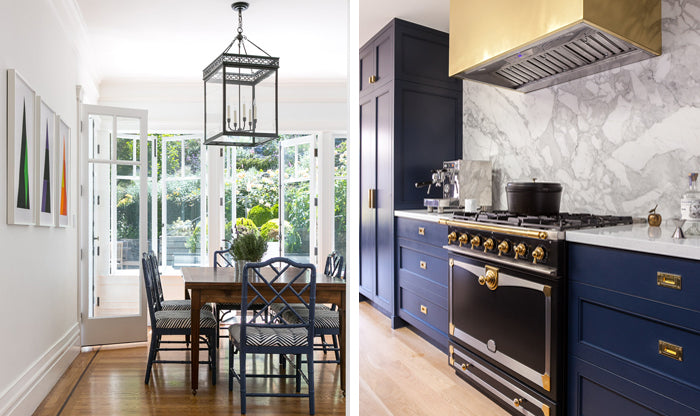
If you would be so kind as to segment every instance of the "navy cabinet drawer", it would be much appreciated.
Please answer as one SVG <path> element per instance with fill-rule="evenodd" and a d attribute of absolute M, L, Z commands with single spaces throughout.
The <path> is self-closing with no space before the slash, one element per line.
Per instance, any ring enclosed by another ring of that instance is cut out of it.
<path fill-rule="evenodd" d="M 399 306 L 401 311 L 429 325 L 446 334 L 448 325 L 448 313 L 447 309 L 438 305 L 411 291 L 404 287 L 399 287 Z"/>
<path fill-rule="evenodd" d="M 654 387 L 644 386 L 621 375 L 574 357 L 570 357 L 569 364 L 569 380 L 568 389 L 569 393 L 568 416 L 619 416 L 623 415 L 646 416 L 656 415 L 691 416 L 699 416 L 700 412 L 697 407 L 697 400 L 690 406 L 680 403 L 656 391 Z M 665 382 L 673 387 L 673 382 Z"/>
<path fill-rule="evenodd" d="M 570 279 L 672 305 L 693 310 L 700 311 L 700 261 L 689 260 L 578 244 L 570 244 L 568 274 Z M 661 277 L 662 281 L 660 286 L 658 273 L 680 276 L 679 289 L 668 287 L 674 276 Z"/>
<path fill-rule="evenodd" d="M 423 298 L 437 305 L 446 309 L 448 308 L 448 287 L 437 283 L 422 276 L 411 273 L 404 270 L 399 270 L 398 274 L 397 285 L 406 289 L 414 293 L 420 293 Z"/>
<path fill-rule="evenodd" d="M 396 231 L 397 237 L 405 238 L 440 247 L 447 243 L 447 226 L 440 224 L 426 221 L 422 221 L 400 217 L 396 217 Z"/>
<path fill-rule="evenodd" d="M 448 274 L 447 251 L 441 248 L 421 244 L 401 239 L 399 238 L 397 250 L 397 269 L 401 271 L 407 271 L 419 275 L 440 285 L 447 287 L 448 281 Z"/>
<path fill-rule="evenodd" d="M 570 300 L 570 326 L 573 330 L 570 334 L 569 345 L 571 354 L 627 377 L 642 385 L 655 389 L 658 393 L 693 406 L 698 406 L 697 399 L 700 395 L 700 353 L 700 313 L 654 302 L 572 281 Z M 677 384 L 669 385 L 668 379 L 674 380 Z"/>

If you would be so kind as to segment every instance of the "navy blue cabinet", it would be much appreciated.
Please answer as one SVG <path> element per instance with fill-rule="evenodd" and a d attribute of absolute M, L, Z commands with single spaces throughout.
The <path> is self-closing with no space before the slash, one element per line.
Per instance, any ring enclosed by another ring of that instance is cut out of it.
<path fill-rule="evenodd" d="M 700 415 L 700 262 L 695 261 L 578 244 L 569 244 L 569 357 L 568 384 L 569 415 Z"/>
<path fill-rule="evenodd" d="M 360 198 L 360 295 L 394 320 L 397 315 L 394 256 L 395 231 L 394 226 L 394 209 L 421 208 L 426 188 L 416 189 L 413 183 L 430 179 L 430 170 L 442 167 L 442 161 L 462 158 L 462 81 L 448 77 L 448 34 L 398 19 L 394 19 L 360 49 L 360 147 L 361 151 Z M 439 190 L 433 190 L 431 196 L 438 196 Z"/>
<path fill-rule="evenodd" d="M 425 221 L 396 217 L 396 237 L 397 303 L 398 315 L 401 319 L 415 328 L 429 341 L 447 353 L 448 346 L 448 253 L 442 246 L 447 236 L 447 226 Z"/>

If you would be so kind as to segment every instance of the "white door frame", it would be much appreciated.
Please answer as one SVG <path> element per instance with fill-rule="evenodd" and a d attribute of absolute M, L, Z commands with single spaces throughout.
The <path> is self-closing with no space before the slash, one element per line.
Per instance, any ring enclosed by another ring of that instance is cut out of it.
<path fill-rule="evenodd" d="M 147 341 L 147 318 L 148 312 L 141 268 L 139 268 L 139 314 L 121 317 L 89 317 L 90 303 L 90 287 L 89 252 L 91 227 L 88 223 L 90 208 L 88 181 L 89 149 L 89 128 L 87 124 L 90 114 L 96 115 L 113 116 L 113 131 L 116 135 L 116 121 L 118 116 L 140 120 L 139 142 L 141 159 L 138 163 L 140 170 L 139 252 L 147 251 L 147 210 L 148 206 L 147 197 L 148 182 L 147 121 L 148 115 L 146 110 L 141 110 L 83 104 L 81 110 L 81 139 L 79 145 L 79 155 L 80 201 L 78 208 L 78 221 L 80 248 L 80 297 L 81 345 L 98 345 Z M 109 164 L 114 159 L 110 159 L 96 162 Z M 114 143 L 111 148 L 116 149 Z"/>

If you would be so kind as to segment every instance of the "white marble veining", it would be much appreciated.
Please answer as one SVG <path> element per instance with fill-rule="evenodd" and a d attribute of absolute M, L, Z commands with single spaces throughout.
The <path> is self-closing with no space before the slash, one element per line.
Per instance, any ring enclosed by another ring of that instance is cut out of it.
<path fill-rule="evenodd" d="M 642 216 L 657 204 L 664 218 L 680 217 L 680 197 L 687 187 L 688 172 L 700 171 L 700 0 L 662 0 L 662 52 L 661 56 L 526 94 L 468 81 L 464 81 L 464 160 L 490 160 L 493 164 L 493 205 L 495 209 L 506 209 L 505 186 L 507 182 L 525 180 L 535 177 L 542 181 L 561 182 L 563 187 L 561 211 Z"/>
<path fill-rule="evenodd" d="M 570 231 L 566 231 L 566 241 L 575 242 L 605 247 L 684 258 L 696 260 L 700 260 L 700 236 L 689 236 L 684 239 L 675 239 L 671 238 L 676 228 L 671 224 L 662 223 L 662 227 L 650 227 L 646 224 L 640 224 Z"/>
<path fill-rule="evenodd" d="M 396 210 L 394 213 L 395 217 L 399 217 L 412 219 L 437 223 L 441 219 L 452 219 L 452 213 L 441 213 L 433 212 L 431 213 L 427 212 L 427 209 L 415 209 L 413 210 Z"/>
<path fill-rule="evenodd" d="M 460 169 L 460 205 L 463 205 L 465 199 L 476 199 L 479 206 L 486 206 L 488 207 L 492 205 L 492 163 L 489 161 L 463 160 Z"/>

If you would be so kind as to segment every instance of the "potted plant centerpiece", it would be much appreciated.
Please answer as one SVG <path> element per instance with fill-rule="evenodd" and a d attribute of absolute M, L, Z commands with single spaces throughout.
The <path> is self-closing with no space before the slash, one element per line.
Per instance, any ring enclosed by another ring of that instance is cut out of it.
<path fill-rule="evenodd" d="M 236 262 L 236 268 L 240 273 L 247 262 L 259 262 L 262 258 L 267 248 L 267 239 L 263 237 L 255 226 L 251 227 L 237 223 L 235 229 L 231 244 L 229 251 Z"/>

